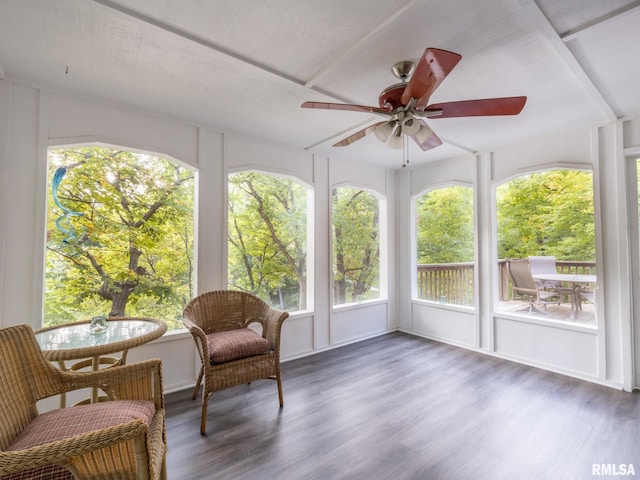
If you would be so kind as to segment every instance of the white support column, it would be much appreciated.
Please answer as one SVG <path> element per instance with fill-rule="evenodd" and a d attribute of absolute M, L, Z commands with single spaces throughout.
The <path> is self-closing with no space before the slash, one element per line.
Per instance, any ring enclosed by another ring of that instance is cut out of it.
<path fill-rule="evenodd" d="M 197 220 L 195 220 L 197 244 L 194 250 L 198 254 L 194 261 L 198 268 L 197 275 L 197 292 L 201 293 L 212 290 L 225 289 L 227 285 L 226 270 L 227 240 L 227 175 L 224 159 L 223 135 L 203 128 L 198 128 L 198 179 L 196 195 L 198 202 Z"/>
<path fill-rule="evenodd" d="M 314 350 L 323 349 L 331 345 L 332 340 L 331 331 L 331 231 L 330 227 L 331 195 L 329 180 L 330 159 L 314 156 L 313 161 L 315 223 L 314 227 L 313 244 L 307 248 L 315 247 L 314 251 L 315 259 L 313 282 L 314 296 L 313 345 Z"/>
<path fill-rule="evenodd" d="M 411 226 L 411 170 L 404 169 L 396 175 L 396 191 L 395 226 L 396 236 L 395 240 L 396 250 L 396 276 L 397 294 L 398 329 L 411 332 L 413 327 L 412 316 L 412 292 L 416 284 L 416 273 L 412 267 L 413 240 L 410 234 L 413 230 Z"/>
<path fill-rule="evenodd" d="M 493 351 L 494 347 L 494 338 L 492 312 L 498 289 L 497 283 L 498 275 L 495 255 L 494 224 L 493 189 L 491 181 L 491 173 L 492 157 L 490 153 L 476 155 L 474 177 L 476 241 L 476 266 L 474 274 L 474 282 L 476 286 L 475 299 L 477 329 L 476 334 L 476 348 Z"/>
<path fill-rule="evenodd" d="M 597 240 L 598 284 L 600 289 L 596 294 L 598 308 L 599 338 L 599 357 L 598 369 L 600 380 L 613 384 L 622 384 L 625 390 L 630 390 L 632 384 L 631 328 L 630 257 L 627 223 L 628 217 L 626 202 L 626 162 L 623 151 L 622 130 L 621 122 L 615 122 L 594 131 L 592 151 L 594 169 L 596 205 L 595 210 Z"/>

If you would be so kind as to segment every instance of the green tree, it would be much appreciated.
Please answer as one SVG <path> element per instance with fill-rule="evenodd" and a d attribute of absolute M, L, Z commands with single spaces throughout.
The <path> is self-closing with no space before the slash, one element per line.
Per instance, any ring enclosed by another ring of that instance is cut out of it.
<path fill-rule="evenodd" d="M 355 302 L 361 299 L 379 298 L 379 203 L 376 197 L 370 193 L 359 189 L 344 187 L 333 189 L 332 196 L 333 246 L 334 305 L 344 304 L 350 295 L 349 301 Z"/>
<path fill-rule="evenodd" d="M 473 190 L 469 187 L 455 186 L 449 186 L 431 191 L 416 200 L 416 207 L 417 263 L 422 264 L 474 262 Z"/>
<path fill-rule="evenodd" d="M 57 198 L 60 204 L 56 204 L 50 190 L 48 214 L 46 268 L 45 325 L 52 325 L 107 312 L 111 316 L 150 316 L 168 321 L 170 327 L 180 327 L 178 320 L 183 306 L 192 296 L 193 266 L 193 203 L 194 177 L 193 172 L 163 158 L 104 147 L 85 147 L 50 151 L 49 178 L 53 179 L 56 170 L 61 164 L 67 170 L 59 185 Z M 68 210 L 79 214 L 68 215 Z"/>
<path fill-rule="evenodd" d="M 281 308 L 301 310 L 306 309 L 307 286 L 307 254 L 306 250 L 307 234 L 307 188 L 290 179 L 250 171 L 231 175 L 229 179 L 228 232 L 228 274 L 230 287 L 248 291 Z"/>
<path fill-rule="evenodd" d="M 498 258 L 522 258 L 532 255 L 550 255 L 562 260 L 595 261 L 595 239 L 592 173 L 586 171 L 559 169 L 520 176 L 498 187 L 496 191 L 498 230 Z"/>

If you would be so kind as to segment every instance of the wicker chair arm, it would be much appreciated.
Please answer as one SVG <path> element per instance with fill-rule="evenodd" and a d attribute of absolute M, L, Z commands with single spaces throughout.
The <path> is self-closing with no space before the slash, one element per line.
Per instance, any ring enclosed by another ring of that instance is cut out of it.
<path fill-rule="evenodd" d="M 289 316 L 288 312 L 281 311 L 273 308 L 270 308 L 265 311 L 264 317 L 262 322 L 263 328 L 263 337 L 270 341 L 274 348 L 274 349 L 279 351 L 280 337 L 282 324 Z"/>
<path fill-rule="evenodd" d="M 162 380 L 162 368 L 160 359 L 151 359 L 113 368 L 109 368 L 93 372 L 60 372 L 62 390 L 66 392 L 87 388 L 97 387 L 104 391 L 111 400 L 121 399 L 136 400 L 150 400 L 154 401 L 156 409 L 164 408 L 164 400 Z"/>
<path fill-rule="evenodd" d="M 203 329 L 198 325 L 191 320 L 188 316 L 184 316 L 182 320 L 184 325 L 189 331 L 194 339 L 197 346 L 199 355 L 203 365 L 206 366 L 209 362 L 204 360 L 209 358 L 209 353 L 207 340 L 206 335 Z"/>
<path fill-rule="evenodd" d="M 126 423 L 78 435 L 46 444 L 35 446 L 27 449 L 10 451 L 0 451 L 0 475 L 18 472 L 45 465 L 64 462 L 72 458 L 98 449 L 129 440 L 144 434 L 149 426 L 143 421 L 138 419 Z"/>

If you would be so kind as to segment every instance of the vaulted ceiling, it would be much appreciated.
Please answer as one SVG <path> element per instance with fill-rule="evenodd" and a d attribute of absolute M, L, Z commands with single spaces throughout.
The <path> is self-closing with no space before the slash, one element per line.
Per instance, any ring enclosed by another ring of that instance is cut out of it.
<path fill-rule="evenodd" d="M 381 119 L 371 113 L 300 109 L 304 100 L 375 105 L 382 89 L 396 82 L 390 67 L 401 59 L 417 61 L 428 46 L 460 53 L 463 58 L 432 96 L 432 102 L 526 95 L 529 101 L 519 116 L 434 119 L 427 121 L 445 144 L 425 153 L 412 144 L 409 154 L 412 166 L 471 152 L 487 152 L 504 145 L 570 130 L 604 125 L 622 117 L 640 114 L 640 1 L 622 0 L 105 0 L 0 0 L 0 76 L 66 93 L 100 99 L 174 117 L 219 131 L 264 139 L 344 161 L 365 162 L 398 169 L 402 156 L 370 135 L 346 147 L 331 147 L 336 141 Z"/>

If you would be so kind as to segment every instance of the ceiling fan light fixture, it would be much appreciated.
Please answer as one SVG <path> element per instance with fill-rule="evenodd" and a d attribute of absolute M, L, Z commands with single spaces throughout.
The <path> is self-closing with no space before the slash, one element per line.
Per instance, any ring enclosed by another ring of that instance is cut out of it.
<path fill-rule="evenodd" d="M 376 136 L 381 142 L 386 143 L 393 131 L 393 127 L 391 122 L 387 122 L 380 125 L 376 128 L 374 132 Z"/>
<path fill-rule="evenodd" d="M 416 140 L 421 144 L 424 144 L 427 140 L 433 134 L 433 130 L 430 127 L 425 124 L 421 125 L 418 131 L 415 135 Z"/>
<path fill-rule="evenodd" d="M 405 135 L 412 136 L 417 134 L 421 128 L 421 124 L 412 116 L 407 116 L 402 122 L 402 131 Z"/>
<path fill-rule="evenodd" d="M 400 125 L 397 125 L 392 137 L 389 139 L 388 146 L 393 149 L 402 149 L 403 147 L 403 140 L 402 129 Z"/>

